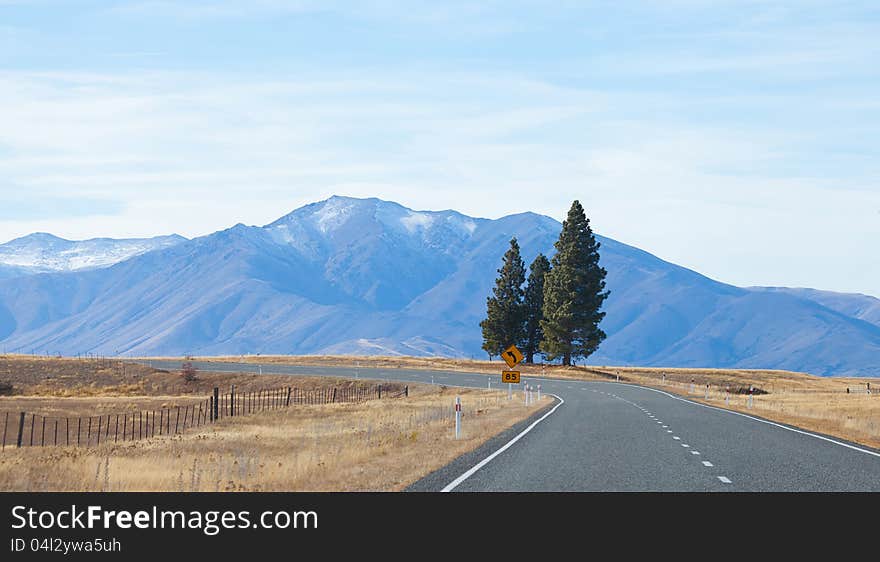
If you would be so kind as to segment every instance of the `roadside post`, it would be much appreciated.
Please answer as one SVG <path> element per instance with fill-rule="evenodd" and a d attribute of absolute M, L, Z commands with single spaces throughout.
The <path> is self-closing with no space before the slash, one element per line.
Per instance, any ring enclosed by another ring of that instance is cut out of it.
<path fill-rule="evenodd" d="M 457 396 L 455 402 L 455 438 L 458 439 L 460 438 L 461 430 L 461 400 L 460 396 Z"/>
<path fill-rule="evenodd" d="M 729 386 L 727 386 L 725 390 L 725 402 L 726 406 L 729 406 L 730 402 L 730 393 Z"/>
<path fill-rule="evenodd" d="M 707 382 L 705 392 L 705 399 L 708 400 L 709 398 L 709 385 Z"/>
<path fill-rule="evenodd" d="M 748 404 L 748 408 L 751 409 L 753 405 L 753 396 L 754 388 L 751 384 L 749 388 Z"/>

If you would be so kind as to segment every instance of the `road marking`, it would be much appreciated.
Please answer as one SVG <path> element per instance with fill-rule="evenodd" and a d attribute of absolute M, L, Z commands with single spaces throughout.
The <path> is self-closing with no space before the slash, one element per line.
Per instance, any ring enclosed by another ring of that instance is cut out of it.
<path fill-rule="evenodd" d="M 693 450 L 691 452 L 692 455 L 700 455 L 701 453 L 697 451 Z"/>
<path fill-rule="evenodd" d="M 687 448 L 691 447 L 687 444 L 682 443 L 682 445 L 681 443 L 682 447 Z"/>
<path fill-rule="evenodd" d="M 702 461 L 702 464 L 707 467 L 712 467 L 714 466 L 711 462 L 707 461 Z"/>
<path fill-rule="evenodd" d="M 673 431 L 671 430 L 667 430 L 667 433 L 673 433 Z"/>
<path fill-rule="evenodd" d="M 534 422 L 521 432 L 500 448 L 478 463 L 473 467 L 458 477 L 442 489 L 441 492 L 450 492 L 463 482 L 474 474 L 499 455 L 509 448 L 539 424 L 555 412 L 565 401 L 560 397 L 554 394 L 549 394 L 560 402 L 540 418 Z"/>
<path fill-rule="evenodd" d="M 742 413 L 705 404 L 694 402 L 657 389 L 633 384 L 609 382 L 603 384 L 625 384 L 628 386 L 635 387 L 659 393 L 680 401 L 705 408 L 739 416 L 761 423 L 773 426 L 788 431 L 812 437 L 818 439 L 843 447 L 880 458 L 880 453 L 861 448 L 856 446 L 841 442 L 827 437 L 767 420 L 759 418 Z"/>
<path fill-rule="evenodd" d="M 733 482 L 725 476 L 718 476 L 718 478 L 722 483 L 729 484 Z"/>
<path fill-rule="evenodd" d="M 666 429 L 667 427 L 668 429 L 668 425 L 662 425 L 662 428 Z"/>
<path fill-rule="evenodd" d="M 673 436 L 673 439 L 676 440 L 680 440 L 680 437 L 676 436 Z"/>

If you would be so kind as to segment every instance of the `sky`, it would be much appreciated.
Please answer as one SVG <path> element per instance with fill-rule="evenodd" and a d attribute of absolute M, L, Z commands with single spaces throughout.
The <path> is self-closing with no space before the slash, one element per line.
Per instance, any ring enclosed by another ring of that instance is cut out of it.
<path fill-rule="evenodd" d="M 489 219 L 529 210 L 562 220 L 574 198 L 582 202 L 596 231 L 722 281 L 739 285 L 797 286 L 880 295 L 880 3 L 845 1 L 518 1 L 194 1 L 0 0 L 0 243 L 39 230 L 72 239 L 180 234 L 191 238 L 241 223 L 263 225 L 302 205 L 336 195 L 389 199 L 418 210 L 452 209 Z"/>

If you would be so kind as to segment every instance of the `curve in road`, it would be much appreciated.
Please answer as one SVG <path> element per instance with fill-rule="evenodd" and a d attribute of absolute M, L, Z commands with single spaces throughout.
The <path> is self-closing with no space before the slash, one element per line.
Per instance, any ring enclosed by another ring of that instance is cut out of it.
<path fill-rule="evenodd" d="M 541 384 L 544 392 L 560 398 L 556 406 L 499 450 L 486 451 L 481 461 L 462 473 L 460 463 L 453 463 L 425 477 L 411 488 L 420 490 L 489 491 L 793 491 L 880 491 L 880 452 L 744 414 L 701 404 L 654 389 L 621 383 L 540 378 L 531 382 Z M 491 378 L 494 388 L 502 388 L 499 377 L 467 372 L 296 366 L 270 364 L 195 362 L 197 370 L 342 377 L 486 388 Z M 179 362 L 150 362 L 157 368 L 179 369 Z"/>

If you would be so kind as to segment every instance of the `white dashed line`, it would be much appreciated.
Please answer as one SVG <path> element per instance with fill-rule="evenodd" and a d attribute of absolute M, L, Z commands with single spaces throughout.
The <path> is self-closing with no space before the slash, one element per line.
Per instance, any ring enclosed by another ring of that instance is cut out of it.
<path fill-rule="evenodd" d="M 662 428 L 667 429 L 668 427 L 668 425 L 662 425 Z"/>
<path fill-rule="evenodd" d="M 680 440 L 680 437 L 676 436 L 673 436 L 673 439 L 676 440 Z"/>
<path fill-rule="evenodd" d="M 733 482 L 725 476 L 718 476 L 718 478 L 722 483 L 729 484 Z"/>
<path fill-rule="evenodd" d="M 702 461 L 702 464 L 707 467 L 712 467 L 714 466 L 711 462 L 707 461 Z"/>
<path fill-rule="evenodd" d="M 682 443 L 682 445 L 681 443 L 682 447 L 687 448 L 691 447 L 687 444 Z"/>
<path fill-rule="evenodd" d="M 692 455 L 700 455 L 700 452 L 693 450 L 691 452 Z"/>
<path fill-rule="evenodd" d="M 673 431 L 671 430 L 667 430 L 667 433 L 673 433 Z"/>

